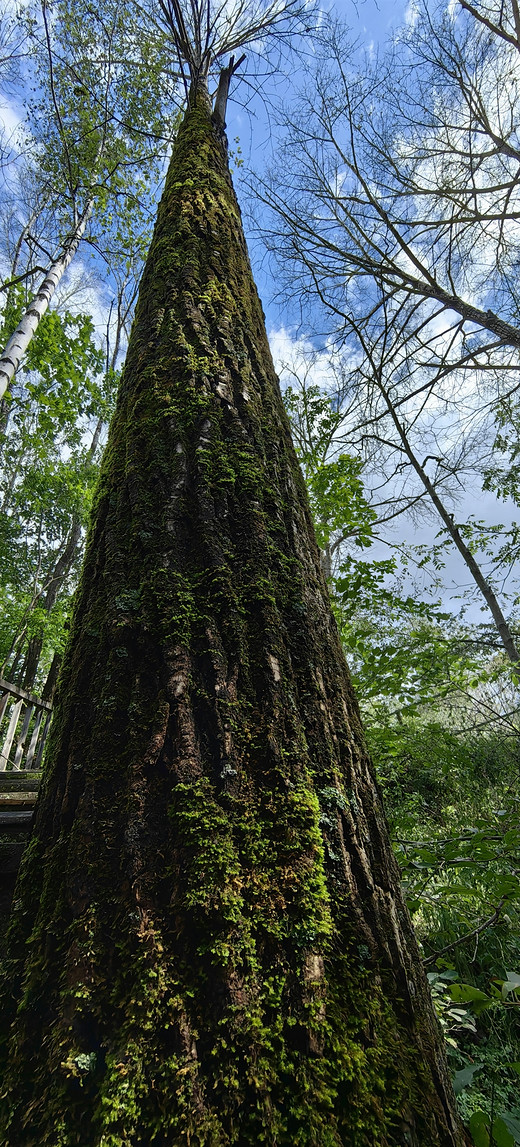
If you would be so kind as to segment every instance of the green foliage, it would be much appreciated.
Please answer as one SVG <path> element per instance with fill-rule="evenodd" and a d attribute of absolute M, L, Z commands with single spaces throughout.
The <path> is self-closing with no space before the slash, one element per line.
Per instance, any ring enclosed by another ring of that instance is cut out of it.
<path fill-rule="evenodd" d="M 319 545 L 324 550 L 338 546 L 338 534 L 342 540 L 352 537 L 358 547 L 363 548 L 372 544 L 372 526 L 376 516 L 366 499 L 361 474 L 363 466 L 360 460 L 334 449 L 334 436 L 342 420 L 342 413 L 334 410 L 330 397 L 316 386 L 311 386 L 300 392 L 288 386 L 284 393 L 284 403 L 294 428 L 297 451 L 305 477 Z"/>
<path fill-rule="evenodd" d="M 58 2 L 52 6 L 52 21 L 46 11 L 45 34 L 29 9 L 24 14 L 33 66 L 33 84 L 26 102 L 32 153 L 36 160 L 39 183 L 45 187 L 53 210 L 53 225 L 61 235 L 72 228 L 74 217 L 90 203 L 94 206 L 90 238 L 101 247 L 109 264 L 116 252 L 128 251 L 130 234 L 134 237 L 149 223 L 154 204 L 151 193 L 165 150 L 165 114 L 171 113 L 169 69 L 166 65 L 166 45 L 155 29 L 153 44 L 149 32 L 136 24 L 127 6 L 108 2 L 96 9 L 86 0 L 81 0 L 73 6 Z M 47 50 L 47 40 L 52 54 L 52 65 Z"/>
<path fill-rule="evenodd" d="M 473 1017 L 463 1008 L 457 1007 L 450 993 L 450 985 L 457 976 L 457 972 L 451 969 L 441 972 L 429 972 L 428 976 L 434 1007 L 443 1031 L 446 1042 L 449 1047 L 457 1048 L 457 1039 L 464 1031 L 475 1033 L 476 1029 Z M 472 1065 L 456 1074 L 454 1078 L 454 1087 L 456 1094 L 472 1080 L 474 1072 L 482 1065 Z"/>
<path fill-rule="evenodd" d="M 44 316 L 30 345 L 24 364 L 4 402 L 3 432 L 0 444 L 2 459 L 0 491 L 3 512 L 0 521 L 0 662 L 6 677 L 20 661 L 21 653 L 32 636 L 41 635 L 43 642 L 41 674 L 45 675 L 53 651 L 62 651 L 66 621 L 80 557 L 79 546 L 73 553 L 57 598 L 49 610 L 45 603 L 51 576 L 62 555 L 65 562 L 67 541 L 76 522 L 83 528 L 89 512 L 98 465 L 90 447 L 94 425 L 110 417 L 116 379 L 112 372 L 105 372 L 104 356 L 95 343 L 91 317 L 50 312 Z M 1 337 L 9 334 L 17 322 L 24 305 L 22 287 L 10 293 Z"/>
<path fill-rule="evenodd" d="M 324 552 L 335 614 L 364 714 L 368 741 L 381 785 L 407 901 L 423 951 L 435 1007 L 453 1063 L 455 1090 L 477 1147 L 512 1147 L 520 1141 L 513 1050 L 518 1044 L 518 975 L 512 971 L 520 960 L 519 794 L 518 701 L 514 675 L 498 656 L 490 656 L 485 633 L 440 608 L 401 592 L 401 572 L 395 559 L 371 561 L 369 553 L 359 559 L 357 548 L 370 549 L 374 534 L 374 514 L 363 493 L 362 468 L 359 461 L 334 452 L 340 418 L 329 396 L 313 386 L 287 390 L 285 398 L 311 499 L 318 540 Z M 463 532 L 469 548 L 496 552 L 497 537 L 506 545 L 501 527 L 484 533 L 481 523 L 469 522 Z M 433 569 L 439 588 L 447 541 L 441 533 L 433 548 L 415 547 L 418 564 Z M 502 488 L 514 492 L 514 467 Z M 322 818 L 330 816 L 325 798 Z"/>
<path fill-rule="evenodd" d="M 364 492 L 362 461 L 342 452 L 337 440 L 344 416 L 335 398 L 314 384 L 287 387 L 283 395 L 309 495 L 317 535 L 341 637 L 365 715 L 400 710 L 413 714 L 451 695 L 503 672 L 497 662 L 492 672 L 486 635 L 442 607 L 440 602 L 424 601 L 402 588 L 410 582 L 410 557 L 401 550 L 399 557 L 373 558 L 367 553 L 376 541 L 376 514 Z M 442 567 L 446 541 L 441 539 L 433 548 L 414 547 L 413 557 L 417 566 L 433 566 L 438 573 Z M 442 582 L 431 579 L 438 591 Z"/>
<path fill-rule="evenodd" d="M 439 722 L 426 727 L 411 719 L 396 728 L 373 727 L 368 731 L 384 792 L 407 899 L 427 963 L 434 1001 L 455 1066 L 462 1113 L 468 1119 L 477 1108 L 490 1113 L 494 1088 L 501 1117 L 515 1112 L 515 1092 L 509 1068 L 518 1039 L 517 974 L 506 971 L 520 961 L 520 883 L 518 874 L 519 802 L 517 794 L 518 752 L 516 741 L 505 740 L 499 733 L 474 733 L 456 737 Z"/>

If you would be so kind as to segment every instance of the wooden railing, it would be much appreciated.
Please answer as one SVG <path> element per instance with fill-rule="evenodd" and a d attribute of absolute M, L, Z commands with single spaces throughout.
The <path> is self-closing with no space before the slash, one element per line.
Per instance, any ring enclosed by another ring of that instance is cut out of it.
<path fill-rule="evenodd" d="M 8 682 L 0 677 L 0 738 L 4 737 L 0 753 L 0 772 L 11 770 L 15 771 L 26 770 L 36 771 L 40 769 L 52 711 L 52 704 L 39 698 Z"/>

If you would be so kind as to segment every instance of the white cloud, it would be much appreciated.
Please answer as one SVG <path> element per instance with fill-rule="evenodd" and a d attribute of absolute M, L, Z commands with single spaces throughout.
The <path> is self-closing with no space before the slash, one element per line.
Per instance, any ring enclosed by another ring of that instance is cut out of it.
<path fill-rule="evenodd" d="M 17 182 L 17 161 L 27 145 L 27 139 L 24 127 L 24 118 L 17 103 L 4 97 L 4 101 L 0 106 L 0 149 L 4 165 L 9 164 L 9 177 L 12 184 Z"/>

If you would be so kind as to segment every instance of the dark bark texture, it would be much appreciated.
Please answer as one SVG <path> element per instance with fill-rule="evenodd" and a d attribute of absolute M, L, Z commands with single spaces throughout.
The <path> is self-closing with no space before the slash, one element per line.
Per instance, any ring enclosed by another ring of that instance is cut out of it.
<path fill-rule="evenodd" d="M 5 1041 L 2 1075 L 1 1147 L 217 1147 L 260 1144 L 284 1147 L 460 1147 L 466 1140 L 453 1110 L 440 1039 L 411 927 L 398 888 L 398 877 L 346 667 L 327 597 L 304 488 L 280 398 L 223 145 L 202 95 L 188 112 L 176 144 L 143 281 L 117 408 L 104 460 L 70 643 L 61 680 L 44 784 L 17 891 L 3 1004 Z"/>

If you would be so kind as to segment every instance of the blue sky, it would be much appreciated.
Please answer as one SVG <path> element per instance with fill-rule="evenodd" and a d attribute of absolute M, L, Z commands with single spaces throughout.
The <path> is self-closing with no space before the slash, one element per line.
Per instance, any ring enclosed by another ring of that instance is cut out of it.
<path fill-rule="evenodd" d="M 240 72 L 233 81 L 227 113 L 227 130 L 230 152 L 236 151 L 238 138 L 246 172 L 263 171 L 276 147 L 276 124 L 258 97 L 253 99 L 249 108 L 243 106 L 248 94 L 247 85 L 239 80 Z M 365 52 L 382 51 L 404 21 L 413 0 L 360 0 L 359 4 L 348 0 L 340 0 L 326 9 L 333 19 L 339 16 L 345 23 L 351 34 L 352 43 L 357 45 L 361 57 Z M 276 283 L 266 260 L 264 251 L 260 250 L 249 240 L 250 253 L 256 282 L 266 315 L 268 329 L 277 328 L 287 320 L 287 315 L 276 297 Z M 274 85 L 274 99 L 290 103 L 291 92 L 303 79 L 303 69 L 294 71 L 294 60 L 291 60 L 292 74 L 277 79 Z M 245 209 L 247 197 L 241 184 L 240 171 L 234 170 L 234 182 L 241 204 Z M 247 229 L 247 216 L 244 220 L 246 235 Z M 247 58 L 244 67 L 247 74 Z"/>
<path fill-rule="evenodd" d="M 284 357 L 291 359 L 291 349 L 316 341 L 317 330 L 313 329 L 313 315 L 307 311 L 304 328 L 298 326 L 298 307 L 292 307 L 279 297 L 275 262 L 267 256 L 260 243 L 250 241 L 249 246 L 255 279 L 266 314 L 268 332 L 277 369 Z M 360 53 L 378 51 L 382 53 L 400 27 L 408 20 L 414 0 L 364 0 L 356 6 L 344 0 L 330 9 L 331 14 L 339 14 L 348 26 Z M 235 92 L 237 101 L 231 100 L 228 110 L 228 135 L 231 151 L 236 150 L 235 137 L 239 135 L 244 161 L 244 171 L 261 173 L 273 150 L 273 133 L 267 116 L 259 104 L 255 105 L 256 118 L 249 117 L 239 102 L 242 96 L 237 76 Z M 480 519 L 509 524 L 517 515 L 517 509 L 510 504 L 498 504 L 495 495 L 481 491 L 479 482 L 477 489 L 468 488 L 455 509 L 458 520 L 464 521 L 473 514 Z M 442 523 L 434 517 L 416 524 L 400 517 L 388 537 L 388 542 L 423 543 L 431 545 Z M 445 591 L 441 594 L 445 607 L 459 610 L 461 602 L 452 600 L 452 592 L 474 588 L 468 571 L 455 551 L 446 552 Z M 290 102 L 291 86 L 296 87 L 304 75 L 303 71 L 294 73 L 285 84 L 280 83 L 277 93 Z M 370 558 L 387 558 L 391 552 L 385 542 L 370 551 Z M 475 622 L 484 620 L 480 612 L 482 604 L 479 599 L 469 609 L 469 618 Z M 247 197 L 241 185 L 240 172 L 233 174 L 243 208 L 247 203 Z M 430 578 L 427 571 L 420 577 L 425 597 L 429 597 Z M 432 597 L 437 598 L 439 591 L 434 589 Z M 247 211 L 244 225 L 247 233 Z M 321 318 L 316 316 L 318 327 Z"/>

